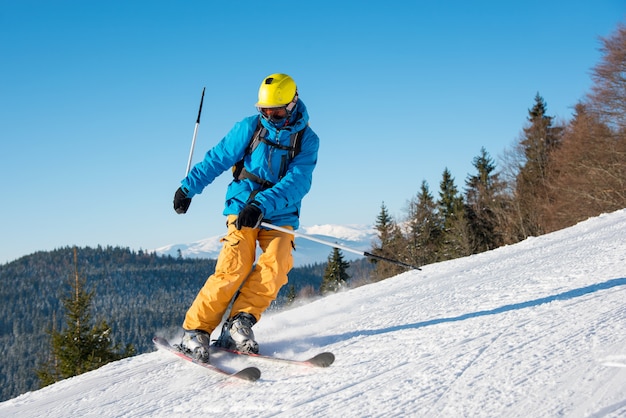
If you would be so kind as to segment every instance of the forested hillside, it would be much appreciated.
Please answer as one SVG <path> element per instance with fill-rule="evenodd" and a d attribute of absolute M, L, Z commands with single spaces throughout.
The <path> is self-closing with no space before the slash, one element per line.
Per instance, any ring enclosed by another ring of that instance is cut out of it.
<path fill-rule="evenodd" d="M 94 320 L 105 319 L 112 328 L 114 342 L 134 345 L 138 354 L 152 351 L 151 338 L 156 331 L 176 331 L 182 322 L 185 311 L 208 276 L 214 271 L 215 260 L 166 257 L 117 247 L 78 248 L 78 273 L 86 279 L 87 286 L 95 291 L 92 308 Z M 68 247 L 49 252 L 39 252 L 0 266 L 0 402 L 39 387 L 34 370 L 49 351 L 50 346 L 47 331 L 54 325 L 58 329 L 63 323 L 62 299 L 67 295 L 68 283 L 74 272 L 73 248 Z M 287 303 L 287 295 L 310 294 L 319 291 L 325 264 L 317 264 L 291 270 L 289 285 L 282 289 L 276 305 Z M 363 274 L 368 270 L 368 262 L 360 261 L 356 270 Z"/>

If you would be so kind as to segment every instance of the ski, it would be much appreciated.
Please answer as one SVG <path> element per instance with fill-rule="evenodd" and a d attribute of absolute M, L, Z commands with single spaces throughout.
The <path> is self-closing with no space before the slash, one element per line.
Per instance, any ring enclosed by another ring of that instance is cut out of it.
<path fill-rule="evenodd" d="M 284 358 L 268 355 L 249 353 L 217 346 L 213 345 L 212 349 L 219 351 L 222 351 L 237 355 L 241 355 L 264 360 L 275 362 L 290 364 L 301 366 L 316 367 L 329 367 L 334 362 L 335 358 L 334 354 L 330 352 L 323 352 L 305 360 L 299 360 L 287 358 Z"/>
<path fill-rule="evenodd" d="M 157 348 L 167 351 L 185 360 L 195 364 L 213 372 L 217 373 L 228 378 L 234 378 L 252 382 L 257 381 L 261 375 L 261 371 L 255 367 L 248 367 L 233 373 L 230 372 L 210 363 L 203 363 L 191 357 L 174 346 L 170 344 L 167 340 L 161 337 L 155 336 L 153 342 Z"/>

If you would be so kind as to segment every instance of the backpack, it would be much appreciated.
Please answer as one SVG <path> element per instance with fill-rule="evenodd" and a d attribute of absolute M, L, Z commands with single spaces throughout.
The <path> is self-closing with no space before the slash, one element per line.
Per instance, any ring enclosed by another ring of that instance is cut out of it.
<path fill-rule="evenodd" d="M 281 171 L 278 176 L 280 180 L 286 173 L 289 163 L 301 151 L 301 139 L 306 128 L 291 134 L 289 146 L 285 146 L 271 142 L 266 139 L 268 129 L 264 127 L 259 119 L 255 130 L 246 149 L 244 157 L 233 166 L 233 176 L 235 180 L 241 180 L 246 178 L 255 182 L 261 185 L 261 189 L 264 190 L 274 186 L 274 183 L 259 177 L 247 171 L 244 166 L 244 160 L 246 155 L 252 154 L 259 144 L 261 142 L 273 147 L 283 150 L 288 150 L 289 152 L 286 156 L 281 165 Z"/>

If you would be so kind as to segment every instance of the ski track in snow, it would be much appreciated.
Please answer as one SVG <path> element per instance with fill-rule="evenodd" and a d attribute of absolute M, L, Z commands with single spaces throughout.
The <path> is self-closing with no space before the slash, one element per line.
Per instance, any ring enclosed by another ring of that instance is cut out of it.
<path fill-rule="evenodd" d="M 254 328 L 263 353 L 303 359 L 324 350 L 335 352 L 336 362 L 327 369 L 310 369 L 221 353 L 214 355 L 213 360 L 233 371 L 248 365 L 258 366 L 264 373 L 257 383 L 226 380 L 164 352 L 152 352 L 110 364 L 100 369 L 0 403 L 0 416 L 49 417 L 177 417 L 223 414 L 257 417 L 378 417 L 401 416 L 448 417 L 625 417 L 626 409 L 626 209 L 585 221 L 575 227 L 477 255 L 427 266 L 420 272 L 408 272 L 384 281 L 322 298 L 292 309 L 266 315 Z"/>

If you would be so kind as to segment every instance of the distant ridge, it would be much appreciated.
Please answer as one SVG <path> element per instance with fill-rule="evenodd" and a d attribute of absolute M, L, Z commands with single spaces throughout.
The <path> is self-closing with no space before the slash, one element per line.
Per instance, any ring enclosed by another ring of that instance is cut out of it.
<path fill-rule="evenodd" d="M 313 236 L 326 241 L 333 242 L 362 251 L 369 251 L 376 236 L 376 231 L 372 226 L 355 224 L 347 225 L 339 225 L 327 224 L 323 225 L 304 226 L 299 229 L 301 233 Z M 177 258 L 179 254 L 184 258 L 209 258 L 216 259 L 221 248 L 220 240 L 222 235 L 207 238 L 190 243 L 174 244 L 168 245 L 151 250 L 160 255 L 169 255 Z M 296 249 L 294 256 L 294 263 L 296 267 L 311 264 L 326 262 L 333 248 L 302 238 L 296 237 Z M 345 252 L 343 257 L 348 261 L 361 258 L 357 255 Z"/>

